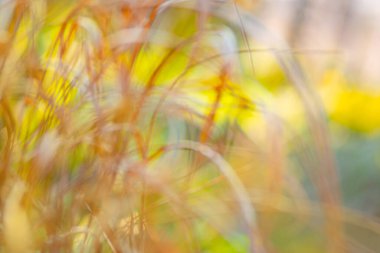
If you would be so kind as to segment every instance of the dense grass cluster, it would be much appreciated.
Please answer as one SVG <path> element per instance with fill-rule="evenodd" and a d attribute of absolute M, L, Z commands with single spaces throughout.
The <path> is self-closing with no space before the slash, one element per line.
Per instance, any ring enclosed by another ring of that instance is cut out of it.
<path fill-rule="evenodd" d="M 0 2 L 0 155 L 0 252 L 226 252 L 346 252 L 347 245 L 342 226 L 344 220 L 359 221 L 341 208 L 335 165 L 326 129 L 325 116 L 292 53 L 246 11 L 250 1 L 165 1 L 161 0 L 129 1 L 15 0 Z M 280 90 L 288 96 L 278 97 Z M 295 239 L 289 240 L 285 235 L 292 235 Z"/>

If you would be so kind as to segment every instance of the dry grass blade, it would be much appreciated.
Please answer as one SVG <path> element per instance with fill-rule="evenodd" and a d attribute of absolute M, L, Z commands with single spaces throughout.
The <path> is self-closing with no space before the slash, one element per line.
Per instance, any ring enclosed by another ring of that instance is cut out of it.
<path fill-rule="evenodd" d="M 0 252 L 24 253 L 31 252 L 136 252 L 222 252 L 294 252 L 294 244 L 300 245 L 299 251 L 336 253 L 359 250 L 371 252 L 371 246 L 363 247 L 363 240 L 352 235 L 351 226 L 379 236 L 380 230 L 376 220 L 347 209 L 343 204 L 345 195 L 340 190 L 335 152 L 337 148 L 331 144 L 330 127 L 317 90 L 311 85 L 298 57 L 336 51 L 323 50 L 293 49 L 262 23 L 260 15 L 255 15 L 267 1 L 163 0 L 124 1 L 74 0 L 0 0 Z M 295 222 L 288 226 L 287 217 Z"/>

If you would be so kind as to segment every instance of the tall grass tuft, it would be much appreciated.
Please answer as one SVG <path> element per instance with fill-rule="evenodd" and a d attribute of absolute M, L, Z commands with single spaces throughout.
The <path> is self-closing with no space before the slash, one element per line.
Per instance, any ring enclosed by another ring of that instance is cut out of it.
<path fill-rule="evenodd" d="M 264 27 L 248 10 L 255 7 L 248 1 L 203 1 L 150 0 L 140 1 L 0 0 L 0 82 L 1 138 L 0 181 L 0 252 L 281 252 L 287 242 L 277 236 L 282 233 L 293 233 L 291 227 L 305 231 L 297 242 L 300 252 L 345 252 L 346 243 L 342 225 L 346 215 L 340 204 L 338 181 L 323 112 L 317 98 L 291 50 Z M 271 60 L 275 72 L 284 77 L 283 87 L 273 88 L 272 83 L 261 83 L 259 66 Z M 285 105 L 298 110 L 296 125 L 292 126 L 284 111 Z M 286 90 L 291 100 L 279 100 L 279 90 Z M 306 179 L 313 187 L 304 184 Z"/>

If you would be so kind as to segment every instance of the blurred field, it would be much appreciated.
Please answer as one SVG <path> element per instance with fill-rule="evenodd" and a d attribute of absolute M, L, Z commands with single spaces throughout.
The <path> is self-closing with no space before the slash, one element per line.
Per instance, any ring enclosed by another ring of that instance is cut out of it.
<path fill-rule="evenodd" d="M 379 5 L 370 1 L 245 0 L 227 1 L 205 0 L 103 0 L 0 0 L 0 252 L 9 253 L 46 252 L 133 252 L 299 253 L 380 252 L 380 135 L 379 46 Z"/>

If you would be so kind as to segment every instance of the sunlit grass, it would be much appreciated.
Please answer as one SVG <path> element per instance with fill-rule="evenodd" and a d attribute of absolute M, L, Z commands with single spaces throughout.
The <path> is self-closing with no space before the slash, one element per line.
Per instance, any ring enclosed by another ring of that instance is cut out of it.
<path fill-rule="evenodd" d="M 0 180 L 1 252 L 297 252 L 345 252 L 346 242 L 343 223 L 357 221 L 341 205 L 333 153 L 330 146 L 324 112 L 290 49 L 272 50 L 277 41 L 244 10 L 255 8 L 248 0 L 221 4 L 213 1 L 36 1 L 0 1 L 0 41 L 1 149 Z M 378 224 L 364 218 L 375 231 Z M 342 111 L 331 111 L 344 118 Z"/>

